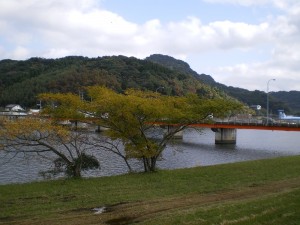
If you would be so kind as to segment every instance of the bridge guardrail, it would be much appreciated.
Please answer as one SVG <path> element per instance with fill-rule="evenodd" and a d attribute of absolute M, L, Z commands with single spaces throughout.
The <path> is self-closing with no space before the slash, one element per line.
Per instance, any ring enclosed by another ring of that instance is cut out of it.
<path fill-rule="evenodd" d="M 276 120 L 273 119 L 268 122 L 268 124 L 266 120 L 248 119 L 233 119 L 235 120 L 221 121 L 217 121 L 214 123 L 219 124 L 224 124 L 231 125 L 229 124 L 236 125 L 240 125 L 257 126 L 261 126 L 286 127 L 300 127 L 300 120 L 296 121 L 292 121 Z"/>

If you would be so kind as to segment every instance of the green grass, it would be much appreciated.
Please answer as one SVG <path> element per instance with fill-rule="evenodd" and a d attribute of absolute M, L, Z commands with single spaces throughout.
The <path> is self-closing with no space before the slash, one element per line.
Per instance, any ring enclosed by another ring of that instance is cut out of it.
<path fill-rule="evenodd" d="M 208 207 L 206 206 L 200 206 L 189 209 L 171 212 L 161 215 L 149 220 L 142 224 L 155 225 L 160 225 L 170 224 L 174 225 L 191 224 L 199 224 L 203 225 L 218 224 L 227 225 L 232 224 L 247 225 L 270 224 L 286 225 L 290 224 L 299 225 L 300 221 L 300 189 L 290 192 L 261 198 L 261 199 L 241 201 L 240 202 L 230 203 L 215 204 Z"/>
<path fill-rule="evenodd" d="M 61 224 L 87 224 L 120 224 L 106 221 L 116 219 L 120 221 L 126 218 L 131 222 L 126 223 L 136 222 L 142 224 L 299 224 L 300 202 L 300 177 L 300 156 L 288 157 L 221 165 L 175 170 L 167 170 L 146 174 L 131 174 L 119 176 L 74 180 L 70 179 L 23 184 L 0 185 L 0 224 Z M 111 206 L 114 211 L 95 216 L 90 209 L 102 206 Z M 124 209 L 120 203 L 125 204 Z M 272 219 L 276 222 L 269 223 Z"/>

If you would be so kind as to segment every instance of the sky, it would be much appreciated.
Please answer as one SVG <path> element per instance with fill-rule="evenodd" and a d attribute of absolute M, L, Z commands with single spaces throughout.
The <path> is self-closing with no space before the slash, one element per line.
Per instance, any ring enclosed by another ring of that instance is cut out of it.
<path fill-rule="evenodd" d="M 300 0 L 163 0 L 0 0 L 0 60 L 4 59 L 25 60 L 32 57 L 51 58 L 59 58 L 72 55 L 92 57 L 118 55 L 131 56 L 143 59 L 152 54 L 164 54 L 187 62 L 194 71 L 212 76 L 214 80 L 223 84 L 250 90 L 273 91 L 283 91 L 300 90 Z"/>

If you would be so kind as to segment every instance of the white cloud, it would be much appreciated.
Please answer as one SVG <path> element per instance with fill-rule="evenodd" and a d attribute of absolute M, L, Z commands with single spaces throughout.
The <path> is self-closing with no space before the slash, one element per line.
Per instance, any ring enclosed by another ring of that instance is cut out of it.
<path fill-rule="evenodd" d="M 152 20 L 140 25 L 135 23 L 129 22 L 117 14 L 104 10 L 99 7 L 95 8 L 96 3 L 91 0 L 79 0 L 74 5 L 72 0 L 64 1 L 53 0 L 45 1 L 31 0 L 23 1 L 20 5 L 18 0 L 10 0 L 8 4 L 4 4 L 2 0 L 4 7 L 0 9 L 0 13 L 3 13 L 0 19 L 4 23 L 10 20 L 10 27 L 7 34 L 17 40 L 9 40 L 19 45 L 29 44 L 33 37 L 41 40 L 46 47 L 42 56 L 53 56 L 54 52 L 85 52 L 85 55 L 97 55 L 97 53 L 92 51 L 98 50 L 99 54 L 110 54 L 116 52 L 127 55 L 141 55 L 145 56 L 152 53 L 154 48 L 158 52 L 167 53 L 171 53 L 175 55 L 185 55 L 191 52 L 198 52 L 221 48 L 228 49 L 226 48 L 248 47 L 258 40 L 265 41 L 267 37 L 264 36 L 265 29 L 268 29 L 268 24 L 264 23 L 257 25 L 252 25 L 244 23 L 235 23 L 228 21 L 221 21 L 213 22 L 207 25 L 202 25 L 200 19 L 193 17 L 188 17 L 185 21 L 171 22 L 163 25 L 158 19 Z M 65 50 L 57 51 L 52 50 L 60 48 Z M 15 15 L 12 20 L 11 15 Z"/>
<path fill-rule="evenodd" d="M 11 55 L 12 56 L 8 58 L 11 58 L 19 60 L 26 58 L 30 56 L 30 50 L 26 48 L 21 46 L 17 46 L 12 52 Z"/>
<path fill-rule="evenodd" d="M 266 91 L 267 87 L 267 81 L 270 79 L 276 79 L 276 81 L 270 85 L 270 91 L 279 91 L 300 90 L 299 76 L 297 72 L 284 67 L 274 66 L 272 62 L 268 62 L 264 63 L 242 64 L 232 66 L 213 68 L 211 69 L 214 71 L 216 80 L 221 83 L 230 83 L 232 86 L 246 88 L 250 90 L 259 90 Z"/>
<path fill-rule="evenodd" d="M 296 0 L 264 0 L 260 1 L 244 0 L 205 0 L 211 3 L 238 4 L 246 6 L 256 6 L 267 4 L 279 9 L 280 14 L 266 15 L 266 19 L 258 24 L 240 21 L 234 22 L 229 20 L 213 21 L 206 24 L 202 23 L 201 18 L 194 16 L 188 16 L 183 20 L 162 23 L 159 18 L 147 21 L 142 24 L 130 21 L 115 13 L 101 8 L 99 1 L 93 0 L 49 0 L 45 1 L 35 0 L 0 0 L 0 44 L 3 58 L 24 59 L 34 56 L 50 58 L 62 57 L 68 55 L 80 55 L 92 57 L 106 55 L 120 55 L 134 56 L 142 58 L 154 53 L 161 53 L 184 59 L 190 55 L 205 54 L 213 52 L 215 54 L 233 51 L 253 52 L 259 55 L 262 51 L 268 59 L 264 61 L 254 60 L 241 62 L 235 63 L 233 62 L 221 67 L 216 61 L 214 67 L 207 68 L 217 81 L 230 85 L 234 85 L 251 89 L 264 89 L 264 85 L 256 85 L 269 77 L 275 76 L 279 77 L 288 75 L 300 80 L 298 73 L 300 68 L 299 64 L 300 56 L 300 3 Z M 273 49 L 267 53 L 265 49 Z M 297 87 L 290 83 L 290 87 Z M 205 71 L 197 71 L 201 73 Z"/>
<path fill-rule="evenodd" d="M 245 23 L 235 23 L 228 21 L 219 21 L 210 24 L 210 27 L 216 32 L 215 39 L 220 41 L 218 47 L 225 48 L 235 48 L 240 47 L 242 48 L 252 46 L 263 43 L 269 41 L 270 38 L 268 33 L 269 27 L 269 23 L 264 23 L 257 25 L 253 25 Z"/>
<path fill-rule="evenodd" d="M 262 61 L 247 62 L 219 67 L 213 67 L 207 68 L 218 82 L 229 84 L 233 86 L 246 88 L 252 90 L 258 89 L 266 91 L 266 81 L 272 78 L 276 78 L 277 82 L 272 85 L 273 90 L 300 90 L 300 77 L 299 73 L 300 67 L 299 63 L 300 59 L 300 2 L 297 0 L 270 0 L 260 1 L 228 0 L 206 0 L 207 2 L 216 3 L 223 3 L 238 4 L 246 6 L 256 6 L 260 4 L 269 4 L 281 10 L 279 14 L 266 17 L 268 19 L 260 25 L 262 29 L 258 29 L 259 26 L 251 24 L 245 24 L 239 29 L 245 31 L 244 36 L 250 38 L 247 43 L 252 50 L 259 49 L 260 44 L 264 43 L 273 49 L 268 53 L 269 57 L 268 60 Z M 225 44 L 225 39 L 229 26 L 222 26 L 222 43 Z M 239 41 L 246 40 L 245 38 L 236 39 L 236 43 L 228 48 L 232 49 L 240 44 Z M 218 21 L 217 24 L 224 24 L 224 21 Z M 233 26 L 238 27 L 235 22 Z M 231 38 L 235 36 L 234 34 Z"/>

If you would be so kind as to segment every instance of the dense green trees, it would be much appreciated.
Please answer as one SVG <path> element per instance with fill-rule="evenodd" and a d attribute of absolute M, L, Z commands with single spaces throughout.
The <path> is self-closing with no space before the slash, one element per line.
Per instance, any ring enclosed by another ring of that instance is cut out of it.
<path fill-rule="evenodd" d="M 194 77 L 179 71 L 175 71 L 155 63 L 145 60 L 140 60 L 132 57 L 130 58 L 122 56 L 114 56 L 112 57 L 86 58 L 84 57 L 67 57 L 60 59 L 48 59 L 34 58 L 24 61 L 20 61 L 6 60 L 0 61 L 0 105 L 4 106 L 7 104 L 19 104 L 28 107 L 34 107 L 37 101 L 36 96 L 40 93 L 48 92 L 57 93 L 65 93 L 69 92 L 77 94 L 87 86 L 96 85 L 104 85 L 120 92 L 130 88 L 155 91 L 157 87 L 164 86 L 163 93 L 169 95 L 180 95 L 188 93 L 196 93 L 196 91 L 206 89 L 205 93 L 209 93 L 215 95 L 219 95 L 218 91 L 203 84 Z"/>
<path fill-rule="evenodd" d="M 37 102 L 36 96 L 40 93 L 48 92 L 57 93 L 61 92 L 65 93 L 69 92 L 77 94 L 87 86 L 96 85 L 104 85 L 113 89 L 121 93 L 128 88 L 155 91 L 157 87 L 164 86 L 165 88 L 161 90 L 162 94 L 179 96 L 189 93 L 196 93 L 201 96 L 222 96 L 229 95 L 248 105 L 261 105 L 264 110 L 266 107 L 266 93 L 262 91 L 249 91 L 244 89 L 233 87 L 228 87 L 219 83 L 215 82 L 211 76 L 203 74 L 198 74 L 190 68 L 188 64 L 180 60 L 177 60 L 171 57 L 156 54 L 146 58 L 145 60 L 141 60 L 131 57 L 119 56 L 91 58 L 76 56 L 71 56 L 59 59 L 51 59 L 33 58 L 24 61 L 4 60 L 0 61 L 0 106 L 4 106 L 7 104 L 20 104 L 26 108 L 35 106 Z M 277 109 L 285 109 L 286 112 L 294 113 L 300 111 L 296 103 L 300 92 L 282 92 L 280 93 L 270 93 L 270 111 L 276 112 Z"/>

